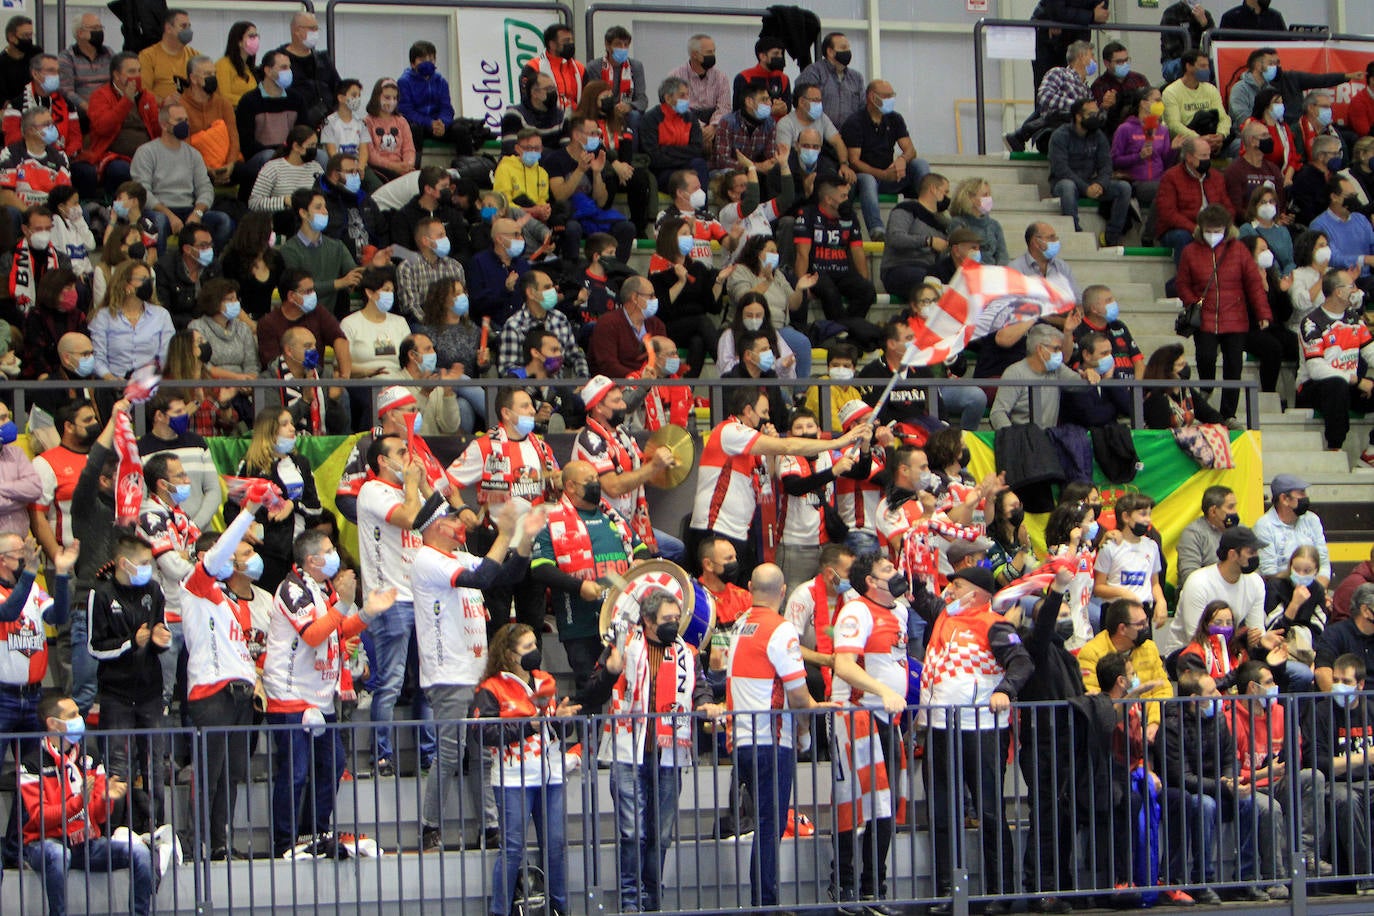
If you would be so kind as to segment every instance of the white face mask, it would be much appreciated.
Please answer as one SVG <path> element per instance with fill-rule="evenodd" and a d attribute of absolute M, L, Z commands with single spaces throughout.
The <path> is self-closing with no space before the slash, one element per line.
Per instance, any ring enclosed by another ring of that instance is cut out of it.
<path fill-rule="evenodd" d="M 746 331 L 753 332 L 758 331 L 762 326 L 764 320 L 760 317 L 743 317 L 742 324 Z"/>
<path fill-rule="evenodd" d="M 1264 250 L 1257 255 L 1257 264 L 1263 270 L 1267 270 L 1274 265 L 1274 253 L 1270 250 Z"/>
<path fill-rule="evenodd" d="M 1313 256 L 1313 260 L 1316 265 L 1323 266 L 1329 262 L 1331 255 L 1331 249 L 1328 247 L 1318 249 L 1314 250 Z"/>
<path fill-rule="evenodd" d="M 1262 203 L 1257 209 L 1257 214 L 1262 220 L 1271 221 L 1277 216 L 1277 208 L 1275 204 L 1271 203 Z"/>
<path fill-rule="evenodd" d="M 836 380 L 851 380 L 854 376 L 854 369 L 850 367 L 838 366 L 831 369 L 829 373 L 830 378 Z"/>
<path fill-rule="evenodd" d="M 707 198 L 705 190 L 699 188 L 692 192 L 689 198 L 689 205 L 695 210 L 700 210 L 704 208 L 706 204 Z"/>
<path fill-rule="evenodd" d="M 1215 248 L 1221 244 L 1225 237 L 1225 231 L 1210 231 L 1203 233 L 1204 238 L 1210 247 Z"/>

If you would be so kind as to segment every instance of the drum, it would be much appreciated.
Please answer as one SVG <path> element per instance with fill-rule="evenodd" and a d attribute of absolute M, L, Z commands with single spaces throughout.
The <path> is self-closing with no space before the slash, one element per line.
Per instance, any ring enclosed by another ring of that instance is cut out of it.
<path fill-rule="evenodd" d="M 690 614 L 685 608 L 679 627 L 679 635 L 689 644 L 700 650 L 709 638 L 715 622 L 714 600 L 698 579 L 691 579 L 695 597 Z"/>
<path fill-rule="evenodd" d="M 624 636 L 628 629 L 640 620 L 640 601 L 654 590 L 664 590 L 678 600 L 683 610 L 678 633 L 690 644 L 699 650 L 714 625 L 714 604 L 704 587 L 679 566 L 666 560 L 656 559 L 639 563 L 614 583 L 603 602 L 600 620 L 603 641 L 623 647 Z"/>

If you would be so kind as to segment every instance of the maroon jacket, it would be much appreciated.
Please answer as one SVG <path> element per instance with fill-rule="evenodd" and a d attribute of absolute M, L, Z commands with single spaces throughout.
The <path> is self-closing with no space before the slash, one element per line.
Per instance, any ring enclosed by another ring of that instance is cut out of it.
<path fill-rule="evenodd" d="M 1207 204 L 1219 204 L 1225 207 L 1234 219 L 1236 213 L 1222 172 L 1215 168 L 1211 169 L 1204 180 L 1197 179 L 1188 170 L 1183 161 L 1165 171 L 1160 181 L 1155 203 L 1156 213 L 1156 232 L 1158 237 L 1170 229 L 1181 229 L 1191 232 L 1195 229 L 1198 214 L 1203 207 L 1204 189 Z"/>
<path fill-rule="evenodd" d="M 614 378 L 625 378 L 642 368 L 647 360 L 646 340 L 651 336 L 666 336 L 667 332 L 663 321 L 655 316 L 644 320 L 645 339 L 639 338 L 620 307 L 614 307 L 595 321 L 587 351 L 588 361 L 593 371 Z"/>
<path fill-rule="evenodd" d="M 1328 620 L 1328 625 L 1350 617 L 1350 606 L 1353 595 L 1359 586 L 1368 583 L 1374 583 L 1374 565 L 1369 561 L 1363 561 L 1340 582 L 1334 591 L 1332 601 L 1332 610 Z"/>
<path fill-rule="evenodd" d="M 1228 230 L 1227 238 L 1214 250 L 1204 243 L 1195 240 L 1184 249 L 1176 278 L 1178 294 L 1183 303 L 1189 304 L 1202 301 L 1201 331 L 1213 334 L 1245 333 L 1250 330 L 1251 316 L 1257 321 L 1271 321 L 1272 317 L 1261 274 L 1253 256 L 1237 238 L 1234 230 Z"/>

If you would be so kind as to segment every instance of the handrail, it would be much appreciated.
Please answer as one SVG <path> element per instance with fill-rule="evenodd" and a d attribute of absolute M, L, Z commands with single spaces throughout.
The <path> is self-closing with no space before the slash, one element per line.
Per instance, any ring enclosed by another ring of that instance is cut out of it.
<path fill-rule="evenodd" d="M 331 60 L 335 62 L 336 6 L 343 5 L 388 6 L 460 9 L 540 10 L 555 12 L 570 29 L 574 20 L 573 11 L 568 5 L 552 0 L 538 0 L 532 3 L 521 0 L 328 0 L 325 8 L 327 51 Z"/>
<path fill-rule="evenodd" d="M 1271 42 L 1328 41 L 1334 37 L 1329 29 L 1324 28 L 1308 32 L 1242 30 L 1230 29 L 1226 30 L 1216 29 L 1205 32 L 1199 49 L 1210 55 L 1211 45 L 1217 41 L 1246 41 L 1247 43 L 1266 44 Z M 1365 36 L 1346 35 L 1347 40 L 1353 39 L 1368 40 Z"/>
<path fill-rule="evenodd" d="M 1047 20 L 1035 20 L 980 18 L 973 27 L 977 132 L 977 147 L 979 156 L 987 154 L 987 140 L 985 118 L 986 93 L 984 69 L 985 31 L 988 27 L 1007 27 L 1047 29 L 1153 33 L 1157 34 L 1178 33 L 1183 39 L 1186 47 L 1191 45 L 1191 35 L 1186 25 L 1171 26 L 1121 23 L 1106 23 L 1085 25 Z"/>
<path fill-rule="evenodd" d="M 680 15 L 748 18 L 761 22 L 762 12 L 756 8 L 703 7 L 699 6 L 686 7 L 663 4 L 643 4 L 626 2 L 589 3 L 584 16 L 584 38 L 586 49 L 585 60 L 593 60 L 600 56 L 594 32 L 594 18 L 598 12 L 624 12 L 653 15 Z M 816 47 L 819 52 L 819 38 Z"/>
<path fill-rule="evenodd" d="M 66 47 L 67 10 L 68 0 L 56 0 L 57 47 L 57 51 Z M 253 0 L 256 2 L 289 3 L 294 6 L 303 6 L 306 12 L 315 13 L 315 6 L 313 0 Z M 34 15 L 36 30 L 40 30 L 39 37 L 41 43 L 42 15 L 42 6 L 43 0 L 35 0 L 36 6 L 36 11 Z M 104 3 L 80 4 L 88 5 L 94 9 L 100 9 L 106 7 Z"/>

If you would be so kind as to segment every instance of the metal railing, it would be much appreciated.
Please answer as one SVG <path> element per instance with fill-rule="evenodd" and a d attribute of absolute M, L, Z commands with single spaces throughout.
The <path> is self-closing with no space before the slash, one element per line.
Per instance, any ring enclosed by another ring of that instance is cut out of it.
<path fill-rule="evenodd" d="M 544 10 L 557 13 L 561 22 L 572 28 L 574 17 L 571 7 L 563 3 L 546 0 L 477 0 L 327 0 L 325 8 L 325 27 L 330 59 L 336 62 L 336 29 L 337 7 L 343 5 L 370 6 L 392 6 L 404 8 L 483 9 L 501 9 L 515 11 Z"/>
<path fill-rule="evenodd" d="M 986 91 L 984 67 L 984 58 L 986 47 L 985 30 L 990 27 L 1024 28 L 1150 33 L 1177 33 L 1183 38 L 1185 48 L 1191 46 L 1191 36 L 1187 25 L 1170 26 L 1112 22 L 1099 24 L 1086 25 L 1046 20 L 1033 20 L 982 18 L 975 23 L 973 29 L 973 50 L 975 73 L 975 91 L 977 127 L 977 148 L 979 155 L 987 154 L 987 133 L 985 119 Z"/>
<path fill-rule="evenodd" d="M 83 748 L 105 754 L 124 743 L 163 783 L 134 785 L 101 832 L 140 816 L 161 795 L 162 819 L 180 839 L 182 864 L 171 858 L 152 898 L 154 912 L 262 913 L 284 909 L 360 914 L 420 902 L 428 913 L 496 912 L 515 898 L 553 897 L 565 913 L 621 913 L 650 901 L 667 913 L 832 911 L 836 903 L 875 895 L 891 906 L 948 904 L 960 915 L 983 903 L 1058 899 L 1133 907 L 1204 888 L 1292 914 L 1357 912 L 1352 892 L 1374 888 L 1368 813 L 1374 778 L 1358 765 L 1371 729 L 1370 693 L 1348 712 L 1323 694 L 1283 694 L 1273 703 L 1261 696 L 1019 702 L 1001 716 L 986 706 L 911 707 L 892 723 L 853 706 L 787 713 L 742 713 L 711 729 L 702 713 L 396 723 L 398 776 L 371 775 L 370 732 L 361 709 L 341 708 L 353 720 L 304 727 L 295 713 L 256 727 L 87 732 Z M 125 911 L 140 877 L 101 866 L 71 874 L 64 886 L 86 897 L 71 913 Z M 520 776 L 499 727 L 545 735 L 543 766 Z M 5 889 L 22 913 L 43 912 L 47 891 L 29 843 L 30 867 Z M 690 745 L 672 768 L 633 749 L 654 740 L 660 718 Z M 182 773 L 161 774 L 135 741 L 158 737 L 190 757 Z M 739 730 L 746 715 L 761 733 L 786 732 L 791 751 L 751 747 Z M 222 838 L 210 835 L 209 807 L 241 777 Z M 451 771 L 441 771 L 426 729 L 462 748 Z M 8 759 L 11 741 L 32 755 L 37 737 L 0 735 Z M 1239 719 L 1266 737 L 1234 743 Z M 1271 741 L 1262 721 L 1283 717 L 1283 737 Z M 163 831 L 148 856 L 155 870 L 168 833 Z M 49 810 L 30 796 L 30 818 Z M 23 803 L 5 786 L 0 802 Z M 776 881 L 777 899 L 760 897 Z"/>
<path fill-rule="evenodd" d="M 584 15 L 584 42 L 586 50 L 584 60 L 593 60 L 601 55 L 601 39 L 595 34 L 594 19 L 598 13 L 631 13 L 637 16 L 675 16 L 737 18 L 746 18 L 761 23 L 762 9 L 712 6 L 697 6 L 685 7 L 666 4 L 641 4 L 625 2 L 595 2 L 588 5 Z M 819 58 L 820 40 L 818 37 L 815 48 Z"/>
<path fill-rule="evenodd" d="M 783 379 L 716 378 L 668 379 L 612 379 L 623 388 L 691 387 L 709 389 L 712 423 L 727 417 L 724 404 L 728 390 L 741 387 L 781 388 L 792 393 L 799 389 L 818 388 L 821 430 L 832 431 L 831 388 L 875 386 L 881 379 L 832 380 L 827 378 Z M 1089 383 L 1047 379 L 1020 379 L 1007 383 L 998 378 L 917 378 L 897 380 L 893 390 L 925 390 L 930 416 L 940 416 L 940 391 L 957 388 L 1025 388 L 1030 390 L 1030 408 L 1033 415 L 1044 390 L 1079 390 Z M 487 419 L 495 417 L 495 399 L 501 389 L 546 387 L 572 394 L 588 381 L 574 378 L 527 379 L 507 378 L 453 379 L 422 379 L 423 387 L 462 389 L 479 385 L 486 397 Z M 48 390 L 64 391 L 77 388 L 108 392 L 112 400 L 124 391 L 125 381 L 91 380 L 79 386 L 60 381 L 26 381 L 13 388 L 15 417 L 23 417 L 32 393 Z M 1256 429 L 1260 417 L 1258 381 L 1251 379 L 1194 379 L 1184 382 L 1184 387 L 1206 391 L 1241 391 L 1248 425 Z M 399 378 L 383 379 L 291 379 L 289 387 L 307 389 L 323 387 L 374 395 L 386 386 L 400 384 L 418 386 L 422 380 Z M 1144 399 L 1147 391 L 1181 387 L 1177 380 L 1113 378 L 1100 381 L 1101 387 L 1130 389 L 1132 401 L 1132 427 L 1144 430 Z M 269 393 L 288 387 L 278 379 L 254 379 L 222 384 L 210 379 L 198 384 L 166 379 L 161 383 L 164 389 L 206 388 L 252 388 L 257 409 L 267 408 Z M 136 429 L 143 430 L 139 412 L 135 413 Z M 347 434 L 350 430 L 329 430 L 330 434 Z"/>
<path fill-rule="evenodd" d="M 56 22 L 58 42 L 58 50 L 65 48 L 67 43 L 68 9 L 69 0 L 56 0 Z M 303 8 L 306 12 L 315 13 L 315 5 L 313 0 L 253 0 L 254 3 L 284 3 Z M 42 39 L 43 19 L 42 12 L 43 0 L 36 0 L 37 9 L 34 14 L 35 26 L 40 44 Z M 105 3 L 89 2 L 74 4 L 80 7 L 88 6 L 95 10 L 103 10 L 107 7 Z"/>

